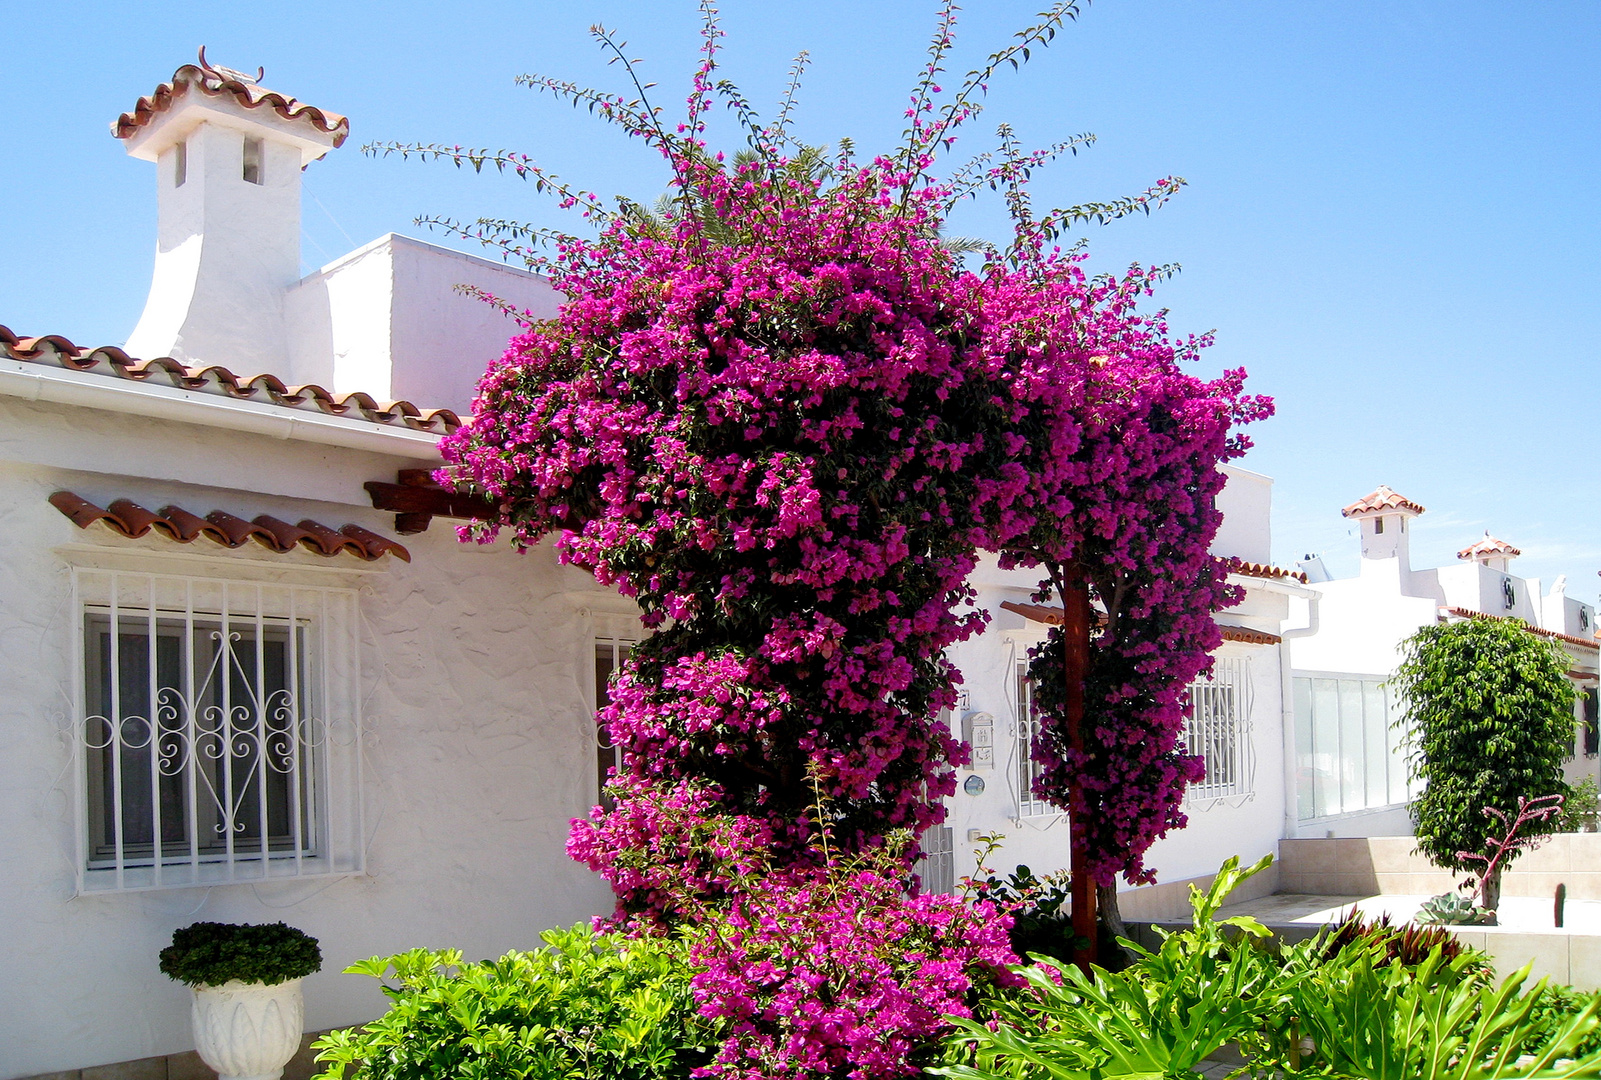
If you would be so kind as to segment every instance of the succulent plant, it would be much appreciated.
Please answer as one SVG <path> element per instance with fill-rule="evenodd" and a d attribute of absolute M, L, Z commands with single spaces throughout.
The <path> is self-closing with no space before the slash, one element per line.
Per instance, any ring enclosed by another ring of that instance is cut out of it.
<path fill-rule="evenodd" d="M 1496 911 L 1476 906 L 1471 898 L 1452 893 L 1447 893 L 1431 897 L 1421 905 L 1416 921 L 1423 925 L 1494 925 L 1496 920 Z"/>

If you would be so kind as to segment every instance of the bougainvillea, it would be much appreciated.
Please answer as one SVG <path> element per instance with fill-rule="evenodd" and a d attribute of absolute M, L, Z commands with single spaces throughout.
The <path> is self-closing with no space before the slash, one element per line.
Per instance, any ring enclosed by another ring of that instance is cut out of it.
<path fill-rule="evenodd" d="M 980 553 L 1089 580 L 1106 613 L 1090 688 L 1091 738 L 1079 757 L 1048 736 L 1043 792 L 1061 800 L 1064 774 L 1082 778 L 1085 805 L 1072 807 L 1098 876 L 1141 875 L 1144 848 L 1180 819 L 1177 801 L 1197 766 L 1177 750 L 1182 689 L 1218 641 L 1210 616 L 1231 599 L 1208 545 L 1217 525 L 1218 464 L 1245 448 L 1229 428 L 1268 407 L 1241 394 L 1241 372 L 1207 383 L 1179 370 L 1205 342 L 1172 340 L 1162 319 L 1136 310 L 1161 270 L 1090 278 L 1078 249 L 1051 246 L 1068 225 L 1149 210 L 1183 183 L 1169 178 L 1135 198 L 1033 215 L 1024 186 L 1032 169 L 1085 140 L 1024 154 L 1003 126 L 1000 149 L 936 181 L 929 170 L 979 108 L 991 74 L 1047 42 L 1076 6 L 1064 1 L 946 96 L 938 84 L 951 44 L 954 5 L 946 5 L 911 106 L 905 146 L 865 163 L 844 142 L 832 157 L 790 139 L 791 98 L 766 126 L 715 68 L 719 32 L 710 13 L 686 122 L 671 130 L 651 105 L 539 78 L 530 83 L 587 106 L 662 152 L 674 170 L 671 191 L 654 214 L 624 200 L 616 213 L 517 155 L 435 147 L 391 147 L 524 175 L 600 226 L 585 240 L 501 221 L 458 227 L 527 257 L 568 297 L 556 319 L 531 325 L 483 379 L 471 422 L 446 441 L 443 480 L 490 496 L 499 516 L 470 530 L 480 540 L 507 529 L 521 546 L 553 536 L 559 556 L 636 599 L 655 634 L 628 658 L 601 718 L 621 752 L 610 807 L 575 823 L 568 850 L 612 881 L 623 917 L 674 918 L 674 896 L 708 900 L 739 892 L 705 844 L 752 843 L 796 875 L 817 862 L 808 775 L 823 785 L 835 842 L 849 852 L 875 847 L 890 830 L 934 824 L 964 752 L 936 715 L 957 700 L 946 648 L 984 625 L 966 582 Z M 977 268 L 940 235 L 953 204 L 984 186 L 1004 193 L 1018 230 L 1006 251 L 985 245 Z M 719 99 L 736 113 L 750 146 L 730 160 L 708 148 L 706 114 Z M 601 30 L 599 39 L 633 73 L 622 47 Z"/>
<path fill-rule="evenodd" d="M 1008 942 L 1009 920 L 986 903 L 972 904 L 957 896 L 907 895 L 903 874 L 860 864 L 849 869 L 809 867 L 775 871 L 752 880 L 707 927 L 691 955 L 701 969 L 690 984 L 705 1016 L 730 1023 L 732 1032 L 704 1075 L 732 1080 L 760 1080 L 776 1076 L 823 1080 L 831 1077 L 870 1078 L 918 1075 L 948 1023 L 945 1016 L 969 1016 L 969 995 L 999 981 L 1020 981 L 1005 968 L 1017 962 Z"/>

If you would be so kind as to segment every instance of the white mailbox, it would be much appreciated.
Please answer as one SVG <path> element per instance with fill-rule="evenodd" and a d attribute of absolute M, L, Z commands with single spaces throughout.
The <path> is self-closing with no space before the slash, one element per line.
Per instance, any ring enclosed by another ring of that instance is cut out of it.
<path fill-rule="evenodd" d="M 963 717 L 963 739 L 971 748 L 971 761 L 968 767 L 974 771 L 993 771 L 995 764 L 994 728 L 994 716 L 987 712 L 972 712 Z"/>

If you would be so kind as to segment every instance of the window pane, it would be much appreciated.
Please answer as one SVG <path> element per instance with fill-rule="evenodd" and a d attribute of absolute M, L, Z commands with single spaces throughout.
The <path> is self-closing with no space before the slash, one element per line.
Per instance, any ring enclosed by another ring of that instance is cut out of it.
<path fill-rule="evenodd" d="M 1366 806 L 1365 765 L 1361 683 L 1355 680 L 1341 679 L 1339 683 L 1340 777 L 1342 812 L 1350 813 Z"/>
<path fill-rule="evenodd" d="M 1313 736 L 1313 708 L 1312 679 L 1295 677 L 1293 684 L 1296 748 L 1297 755 L 1296 784 L 1297 814 L 1299 820 L 1308 820 L 1316 815 L 1314 783 L 1315 775 L 1316 748 Z"/>
<path fill-rule="evenodd" d="M 1385 806 L 1389 801 L 1388 777 L 1391 757 L 1387 732 L 1387 714 L 1382 690 L 1378 682 L 1366 681 L 1362 683 L 1366 757 L 1366 806 L 1371 807 Z"/>
<path fill-rule="evenodd" d="M 602 639 L 595 642 L 595 700 L 597 709 L 603 708 L 611 702 L 610 687 L 611 679 L 631 650 L 632 643 L 613 639 Z M 605 726 L 596 718 L 596 766 L 597 790 L 601 804 L 609 810 L 616 804 L 605 792 L 605 788 L 620 763 L 618 751 Z"/>
<path fill-rule="evenodd" d="M 1316 754 L 1314 765 L 1315 813 L 1320 817 L 1342 812 L 1340 781 L 1340 737 L 1337 681 L 1328 679 L 1314 679 L 1313 684 L 1313 731 Z"/>

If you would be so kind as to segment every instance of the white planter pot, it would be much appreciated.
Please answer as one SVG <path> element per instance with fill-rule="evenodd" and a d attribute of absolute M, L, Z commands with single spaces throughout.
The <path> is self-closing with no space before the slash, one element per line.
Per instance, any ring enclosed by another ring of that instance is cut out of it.
<path fill-rule="evenodd" d="M 217 986 L 193 987 L 192 1025 L 196 1048 L 202 1060 L 219 1074 L 219 1080 L 280 1080 L 283 1068 L 299 1049 L 303 1026 L 302 980 L 297 978 L 274 985 L 233 981 Z"/>

